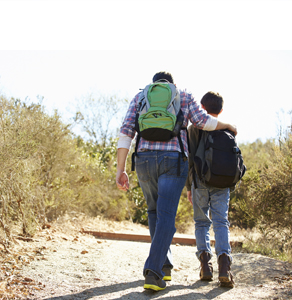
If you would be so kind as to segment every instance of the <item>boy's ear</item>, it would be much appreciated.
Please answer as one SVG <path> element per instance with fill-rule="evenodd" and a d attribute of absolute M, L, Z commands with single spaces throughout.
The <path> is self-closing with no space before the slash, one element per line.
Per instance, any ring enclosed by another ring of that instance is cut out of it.
<path fill-rule="evenodd" d="M 220 112 L 219 111 L 218 115 L 222 113 L 223 109 L 223 107 Z"/>
<path fill-rule="evenodd" d="M 202 104 L 201 103 L 201 107 L 205 110 L 206 110 L 205 106 Z"/>

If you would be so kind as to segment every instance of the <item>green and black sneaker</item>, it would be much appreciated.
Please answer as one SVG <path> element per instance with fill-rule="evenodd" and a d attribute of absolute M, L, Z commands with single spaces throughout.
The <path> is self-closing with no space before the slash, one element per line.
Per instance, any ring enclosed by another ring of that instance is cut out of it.
<path fill-rule="evenodd" d="M 164 290 L 166 288 L 166 284 L 164 280 L 159 278 L 156 274 L 151 271 L 149 271 L 145 277 L 144 289 L 156 291 Z"/>

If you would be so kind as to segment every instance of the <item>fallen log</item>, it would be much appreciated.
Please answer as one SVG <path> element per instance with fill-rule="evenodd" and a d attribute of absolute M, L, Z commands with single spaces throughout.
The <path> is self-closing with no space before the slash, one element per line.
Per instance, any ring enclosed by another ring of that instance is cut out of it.
<path fill-rule="evenodd" d="M 119 240 L 131 241 L 144 242 L 151 242 L 151 239 L 149 235 L 141 234 L 134 234 L 103 232 L 84 230 L 82 228 L 81 232 L 83 233 L 90 234 L 98 238 L 104 239 Z M 172 244 L 178 244 L 182 245 L 195 246 L 196 244 L 196 240 L 195 238 L 179 236 L 174 236 L 172 242 Z M 230 241 L 231 247 L 242 247 L 242 242 L 238 242 Z M 211 246 L 215 246 L 215 240 L 210 240 Z"/>

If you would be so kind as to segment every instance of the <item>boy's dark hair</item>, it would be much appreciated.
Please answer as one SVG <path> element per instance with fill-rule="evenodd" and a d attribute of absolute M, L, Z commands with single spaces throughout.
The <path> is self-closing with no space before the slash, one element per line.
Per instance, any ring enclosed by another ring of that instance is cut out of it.
<path fill-rule="evenodd" d="M 222 96 L 218 93 L 210 91 L 203 96 L 201 100 L 201 104 L 204 105 L 205 108 L 208 113 L 219 114 L 223 106 L 224 102 Z"/>
<path fill-rule="evenodd" d="M 174 83 L 173 78 L 171 74 L 166 72 L 159 72 L 154 75 L 152 80 L 154 81 L 152 82 L 161 81 L 167 81 L 173 84 Z"/>

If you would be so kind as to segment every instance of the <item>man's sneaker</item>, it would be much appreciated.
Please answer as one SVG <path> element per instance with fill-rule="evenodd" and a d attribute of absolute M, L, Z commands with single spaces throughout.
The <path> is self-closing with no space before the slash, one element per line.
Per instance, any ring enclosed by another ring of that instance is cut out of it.
<path fill-rule="evenodd" d="M 165 267 L 162 268 L 162 270 L 165 274 L 163 278 L 163 280 L 167 281 L 171 281 L 171 268 L 165 266 Z"/>
<path fill-rule="evenodd" d="M 166 284 L 164 280 L 159 278 L 156 274 L 151 271 L 149 271 L 145 277 L 144 289 L 152 290 L 157 291 L 163 290 L 166 288 Z"/>
<path fill-rule="evenodd" d="M 225 254 L 220 255 L 218 260 L 219 268 L 219 278 L 220 286 L 223 287 L 228 287 L 233 288 L 235 284 L 233 278 L 233 276 L 231 272 L 231 263 L 230 259 L 228 255 L 224 253 Z"/>
<path fill-rule="evenodd" d="M 200 263 L 201 261 L 200 270 L 200 280 L 205 281 L 212 281 L 213 279 L 213 269 L 211 260 L 211 256 L 209 252 L 203 251 L 200 256 Z"/>

